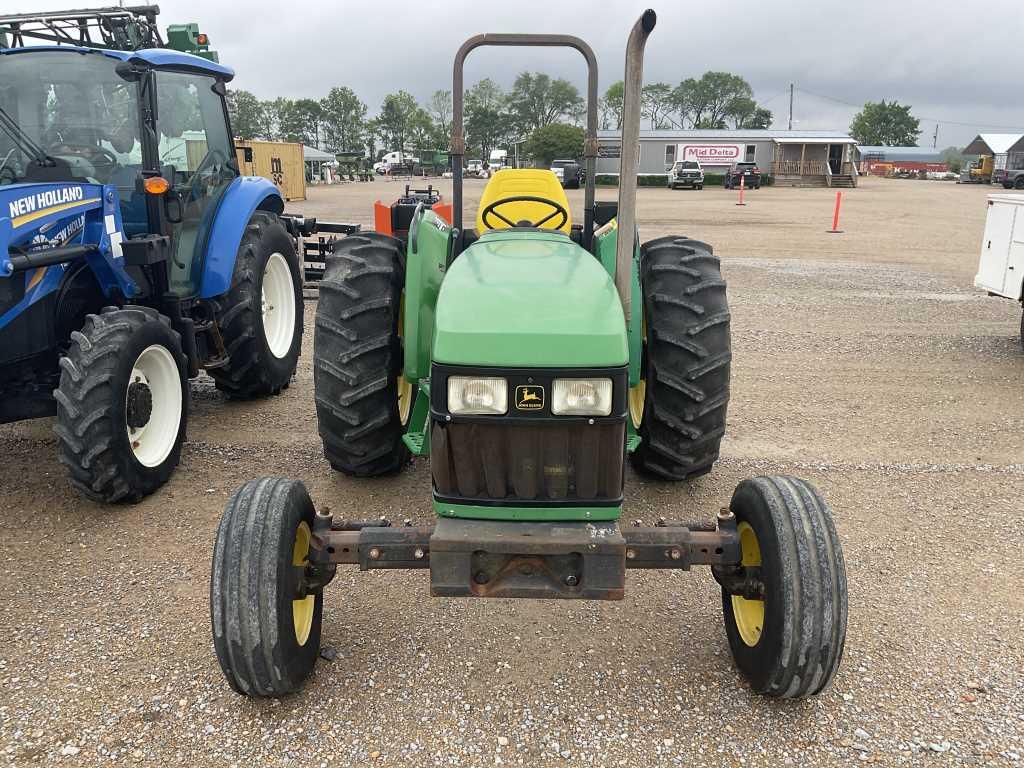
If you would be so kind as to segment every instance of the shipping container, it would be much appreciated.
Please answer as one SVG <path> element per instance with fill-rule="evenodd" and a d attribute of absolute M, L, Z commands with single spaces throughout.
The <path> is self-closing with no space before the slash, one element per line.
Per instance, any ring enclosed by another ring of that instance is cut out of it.
<path fill-rule="evenodd" d="M 286 201 L 306 200 L 306 190 L 305 167 L 302 144 L 295 143 L 248 140 L 236 140 L 236 151 L 240 170 L 243 175 L 264 177 L 274 182 Z"/>

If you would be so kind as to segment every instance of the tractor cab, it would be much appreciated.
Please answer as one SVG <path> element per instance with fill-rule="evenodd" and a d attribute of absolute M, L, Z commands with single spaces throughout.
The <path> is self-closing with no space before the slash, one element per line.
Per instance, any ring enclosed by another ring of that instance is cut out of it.
<path fill-rule="evenodd" d="M 239 173 L 228 127 L 224 99 L 224 85 L 233 75 L 231 69 L 190 54 L 161 50 L 147 50 L 130 53 L 57 46 L 0 50 L 0 188 L 4 185 L 66 182 L 114 186 L 117 192 L 126 237 L 167 231 L 171 239 L 169 290 L 184 299 L 198 293 L 202 259 L 211 222 L 219 199 Z M 150 206 L 146 191 L 161 189 L 165 206 Z"/>

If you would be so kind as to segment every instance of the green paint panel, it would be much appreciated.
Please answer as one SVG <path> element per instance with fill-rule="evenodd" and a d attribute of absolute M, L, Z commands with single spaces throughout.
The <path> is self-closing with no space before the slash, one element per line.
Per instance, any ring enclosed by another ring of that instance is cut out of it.
<path fill-rule="evenodd" d="M 532 507 L 486 506 L 442 504 L 434 500 L 434 511 L 439 516 L 471 519 L 531 522 L 600 521 L 616 520 L 621 517 L 621 507 Z"/>
<path fill-rule="evenodd" d="M 445 267 L 451 239 L 451 227 L 431 210 L 425 209 L 421 212 L 418 223 L 413 221 L 411 232 L 415 231 L 416 251 L 413 250 L 413 237 L 409 237 L 407 249 L 405 294 L 405 313 L 403 333 L 404 353 L 404 375 L 412 383 L 429 376 L 431 343 L 434 331 L 435 315 L 438 294 L 445 275 Z"/>
<path fill-rule="evenodd" d="M 612 367 L 626 364 L 629 357 L 623 312 L 613 282 L 598 260 L 560 233 L 502 230 L 487 233 L 457 258 L 449 268 L 437 300 L 433 354 L 437 362 L 488 367 Z"/>
<path fill-rule="evenodd" d="M 640 248 L 637 236 L 631 273 L 631 293 L 632 315 L 627 329 L 629 356 L 629 383 L 632 388 L 640 381 L 642 359 L 643 298 L 639 277 Z M 612 220 L 609 224 L 599 230 L 594 239 L 594 252 L 609 275 L 614 282 L 615 257 L 618 229 L 616 220 Z"/>

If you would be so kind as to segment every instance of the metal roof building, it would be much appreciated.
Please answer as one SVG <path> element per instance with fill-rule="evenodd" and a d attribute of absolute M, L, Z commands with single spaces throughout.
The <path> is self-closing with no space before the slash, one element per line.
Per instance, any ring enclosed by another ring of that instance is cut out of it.
<path fill-rule="evenodd" d="M 904 147 L 857 145 L 857 152 L 862 160 L 869 158 L 884 162 L 896 162 L 905 161 L 921 163 L 943 163 L 940 149 L 929 147 Z"/>
<path fill-rule="evenodd" d="M 964 155 L 991 155 L 993 159 L 993 180 L 998 182 L 1007 170 L 1017 170 L 1024 169 L 1024 134 L 985 133 L 977 136 L 964 150 Z"/>
<path fill-rule="evenodd" d="M 995 156 L 1012 152 L 1024 152 L 1024 133 L 1007 134 L 999 133 L 985 133 L 979 135 L 965 147 L 962 154 L 971 155 L 991 155 Z"/>

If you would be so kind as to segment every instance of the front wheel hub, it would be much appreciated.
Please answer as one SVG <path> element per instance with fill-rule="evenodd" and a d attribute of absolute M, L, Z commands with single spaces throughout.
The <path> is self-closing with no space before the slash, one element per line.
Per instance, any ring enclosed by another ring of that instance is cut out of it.
<path fill-rule="evenodd" d="M 135 430 L 142 428 L 149 422 L 153 408 L 153 400 L 152 391 L 146 381 L 139 379 L 131 383 L 128 389 L 126 407 L 126 413 L 127 423 L 130 429 Z"/>

